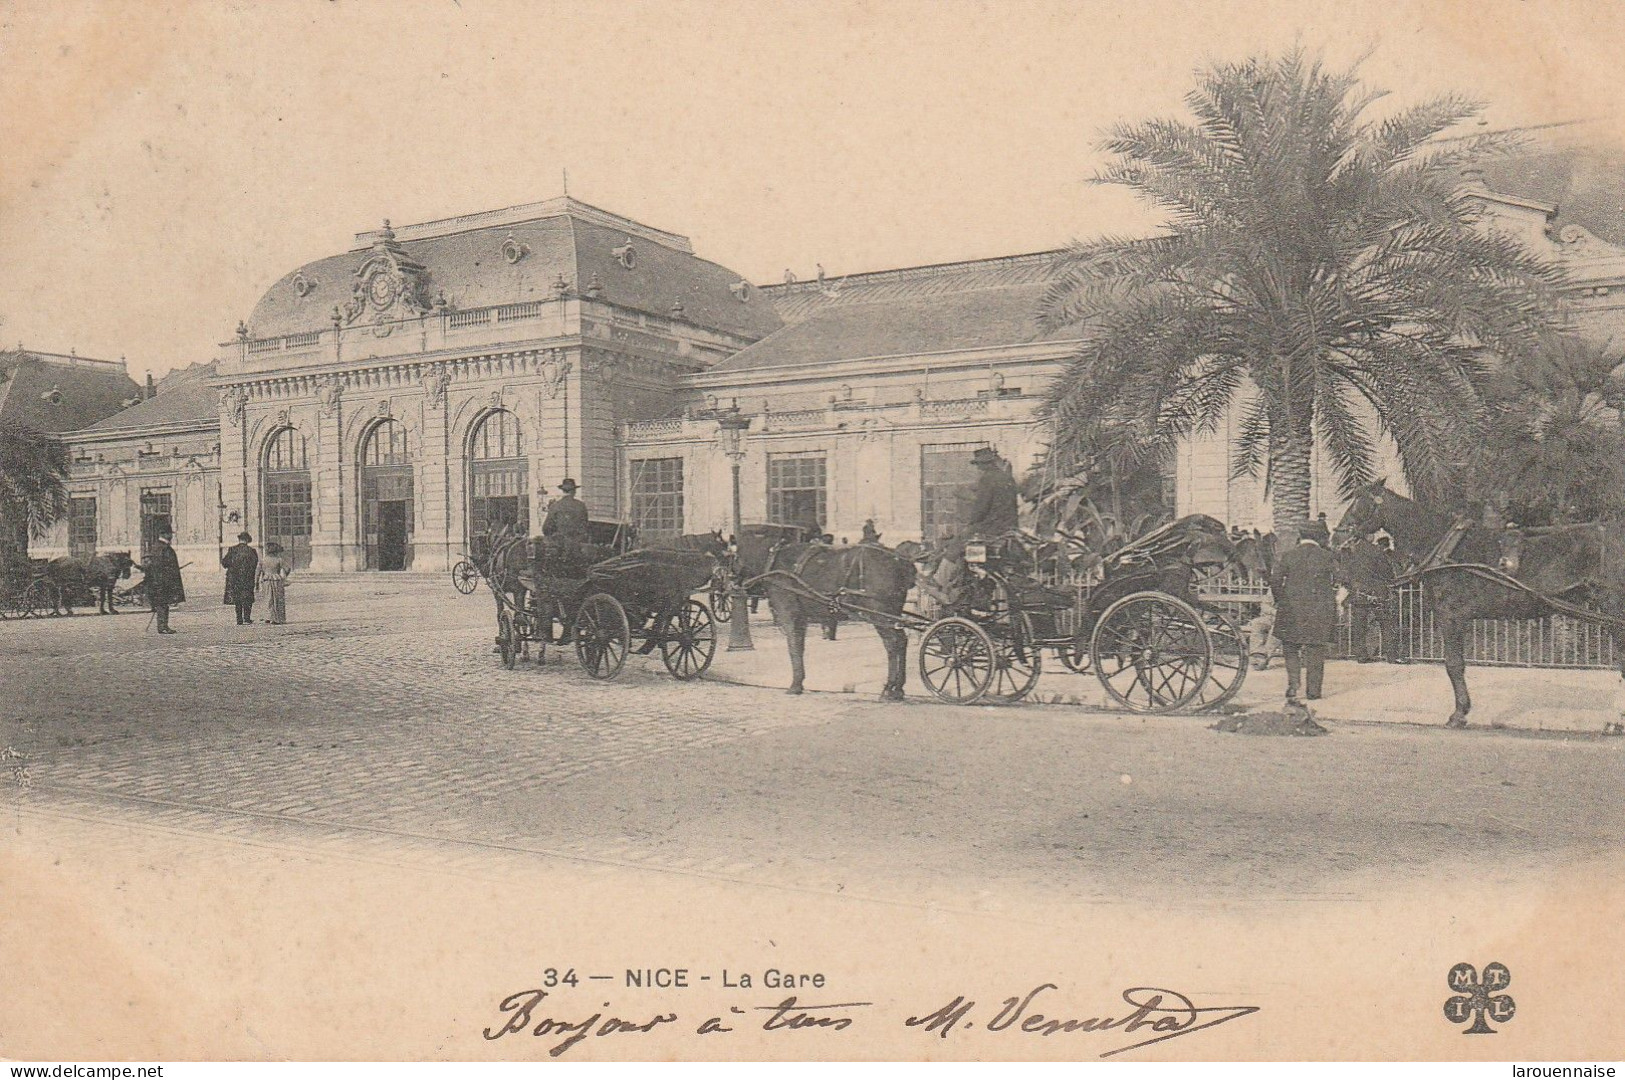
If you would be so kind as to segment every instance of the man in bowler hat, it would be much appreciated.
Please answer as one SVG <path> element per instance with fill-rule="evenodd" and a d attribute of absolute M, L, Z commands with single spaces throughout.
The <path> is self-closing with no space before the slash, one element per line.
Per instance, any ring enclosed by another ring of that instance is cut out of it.
<path fill-rule="evenodd" d="M 558 488 L 563 494 L 549 505 L 542 527 L 542 535 L 547 538 L 583 544 L 589 541 L 588 509 L 575 495 L 579 485 L 573 478 L 565 478 Z"/>
<path fill-rule="evenodd" d="M 144 575 L 144 588 L 148 602 L 154 614 L 158 634 L 175 634 L 169 625 L 170 607 L 184 602 L 186 598 L 177 555 L 170 543 L 173 534 L 168 527 L 160 527 L 156 533 L 154 545 L 141 569 Z"/>
<path fill-rule="evenodd" d="M 1325 661 L 1328 647 L 1335 639 L 1337 612 L 1334 557 L 1325 545 L 1329 539 L 1324 526 L 1312 521 L 1301 526 L 1298 544 L 1280 555 L 1269 582 L 1276 606 L 1275 636 L 1282 642 L 1287 674 L 1286 703 L 1299 704 L 1300 678 L 1308 700 L 1321 697 Z"/>
<path fill-rule="evenodd" d="M 258 575 L 259 555 L 251 546 L 252 536 L 245 531 L 238 534 L 238 543 L 224 553 L 221 558 L 221 564 L 226 570 L 226 577 L 223 603 L 235 605 L 237 625 L 247 625 L 253 622 L 251 617 Z"/>

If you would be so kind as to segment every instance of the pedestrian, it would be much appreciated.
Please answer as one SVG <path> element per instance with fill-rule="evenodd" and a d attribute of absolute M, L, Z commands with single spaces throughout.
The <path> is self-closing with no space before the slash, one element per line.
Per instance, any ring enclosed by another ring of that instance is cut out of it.
<path fill-rule="evenodd" d="M 259 565 L 259 584 L 265 599 L 268 616 L 264 622 L 273 625 L 281 625 L 286 623 L 286 594 L 287 580 L 291 572 L 291 563 L 284 557 L 281 545 L 273 541 L 264 545 L 264 556 Z"/>
<path fill-rule="evenodd" d="M 172 532 L 168 526 L 161 526 L 156 530 L 154 545 L 141 568 L 144 575 L 143 587 L 156 621 L 157 633 L 166 635 L 177 633 L 168 625 L 171 607 L 183 603 L 186 599 L 178 558 L 171 544 Z"/>
<path fill-rule="evenodd" d="M 223 604 L 235 606 L 237 625 L 250 625 L 258 577 L 259 553 L 251 547 L 252 537 L 247 531 L 239 533 L 237 538 L 239 542 L 221 556 L 221 564 L 226 570 Z"/>
<path fill-rule="evenodd" d="M 1312 701 L 1322 696 L 1325 657 L 1337 630 L 1336 568 L 1333 555 L 1324 545 L 1330 539 L 1316 522 L 1300 525 L 1298 543 L 1281 554 L 1271 576 L 1271 589 L 1276 605 L 1275 636 L 1282 642 L 1287 674 L 1286 702 L 1290 705 L 1299 705 L 1300 681 L 1306 697 Z"/>
<path fill-rule="evenodd" d="M 1256 670 L 1267 670 L 1272 657 L 1281 653 L 1281 644 L 1273 633 L 1276 616 L 1275 604 L 1272 598 L 1265 596 L 1261 601 L 1259 613 L 1245 625 L 1248 635 L 1248 652 L 1252 667 Z"/>
<path fill-rule="evenodd" d="M 1348 590 L 1352 650 L 1358 663 L 1368 663 L 1379 658 L 1394 663 L 1409 663 L 1399 625 L 1397 596 L 1394 592 L 1394 580 L 1400 576 L 1400 565 L 1386 536 L 1376 540 L 1361 536 L 1339 551 L 1341 565 L 1340 581 Z M 1380 635 L 1380 649 L 1375 657 L 1369 646 L 1369 628 L 1373 618 L 1377 622 Z"/>

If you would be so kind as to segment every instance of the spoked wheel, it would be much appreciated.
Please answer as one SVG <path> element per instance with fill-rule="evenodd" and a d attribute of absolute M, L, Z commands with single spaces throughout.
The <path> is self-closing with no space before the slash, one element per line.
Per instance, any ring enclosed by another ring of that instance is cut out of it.
<path fill-rule="evenodd" d="M 1034 644 L 1035 636 L 1030 617 L 1024 612 L 1018 612 L 1011 625 L 1012 635 L 995 639 L 997 649 L 994 674 L 985 695 L 1007 702 L 1016 702 L 1027 696 L 1037 684 L 1042 670 L 1042 658 L 1039 648 Z"/>
<path fill-rule="evenodd" d="M 29 614 L 29 610 L 23 600 L 23 589 L 9 590 L 0 585 L 0 621 L 26 618 Z"/>
<path fill-rule="evenodd" d="M 709 593 L 710 609 L 716 623 L 726 623 L 730 620 L 732 612 L 732 598 L 730 589 L 725 582 L 713 586 Z"/>
<path fill-rule="evenodd" d="M 453 568 L 451 573 L 454 586 L 459 593 L 466 595 L 472 594 L 477 587 L 481 576 L 478 567 L 469 560 L 460 560 Z"/>
<path fill-rule="evenodd" d="M 1249 668 L 1248 641 L 1246 633 L 1237 622 L 1219 612 L 1203 610 L 1201 614 L 1211 640 L 1211 659 L 1209 673 L 1200 690 L 1188 706 L 1195 711 L 1214 709 L 1230 701 L 1243 687 Z"/>
<path fill-rule="evenodd" d="M 1106 609 L 1096 624 L 1090 648 L 1098 679 L 1109 696 L 1124 708 L 1140 713 L 1166 713 L 1184 707 L 1197 697 L 1208 677 L 1213 646 L 1201 614 L 1190 605 L 1170 595 L 1156 592 L 1142 592 L 1127 595 Z"/>
<path fill-rule="evenodd" d="M 497 640 L 503 665 L 510 670 L 515 667 L 519 651 L 519 647 L 513 619 L 509 612 L 504 608 L 499 611 L 497 616 L 498 632 Z"/>
<path fill-rule="evenodd" d="M 660 645 L 662 657 L 668 670 L 675 678 L 686 681 L 697 678 L 709 668 L 716 650 L 717 640 L 716 626 L 710 610 L 700 602 L 690 599 L 672 618 L 667 628 L 667 635 Z"/>
<path fill-rule="evenodd" d="M 949 617 L 933 623 L 923 634 L 919 649 L 919 669 L 922 680 L 930 691 L 941 700 L 955 704 L 970 704 L 981 698 L 992 684 L 996 666 L 996 648 L 991 638 L 978 624 L 961 617 Z"/>
<path fill-rule="evenodd" d="M 55 614 L 59 609 L 59 592 L 53 584 L 43 579 L 39 579 L 30 583 L 23 593 L 22 602 L 28 614 L 38 617 L 43 617 L 48 614 Z"/>
<path fill-rule="evenodd" d="M 607 680 L 616 677 L 624 666 L 630 647 L 630 625 L 625 609 L 617 599 L 605 593 L 598 593 L 590 596 L 583 602 L 577 614 L 574 629 L 575 648 L 579 663 L 591 677 Z"/>
<path fill-rule="evenodd" d="M 1090 635 L 1088 626 L 1085 624 L 1080 626 L 1074 634 L 1070 645 L 1057 648 L 1057 655 L 1067 670 L 1076 673 L 1087 673 L 1092 665 L 1092 655 L 1090 651 Z"/>

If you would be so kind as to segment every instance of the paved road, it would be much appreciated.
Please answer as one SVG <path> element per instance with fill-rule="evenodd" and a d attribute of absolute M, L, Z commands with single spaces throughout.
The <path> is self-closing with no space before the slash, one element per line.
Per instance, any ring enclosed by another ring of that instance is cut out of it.
<path fill-rule="evenodd" d="M 787 696 L 763 689 L 672 681 L 655 661 L 634 659 L 617 683 L 594 683 L 571 663 L 504 671 L 490 652 L 489 603 L 436 585 L 366 582 L 296 590 L 291 626 L 234 628 L 213 604 L 188 607 L 171 639 L 147 633 L 143 615 L 0 624 L 1 746 L 26 754 L 30 805 L 223 835 L 279 837 L 315 848 L 429 845 L 442 858 L 477 862 L 550 857 L 916 901 L 1038 892 L 1080 901 L 1163 895 L 1199 884 L 1204 895 L 1221 898 L 1357 897 L 1396 879 L 1538 866 L 1625 848 L 1620 741 L 1522 737 L 1500 732 L 1340 726 L 1326 739 L 1285 739 L 1216 734 L 1199 718 L 1143 718 L 1046 706 L 955 708 L 919 701 L 893 706 L 842 695 Z"/>

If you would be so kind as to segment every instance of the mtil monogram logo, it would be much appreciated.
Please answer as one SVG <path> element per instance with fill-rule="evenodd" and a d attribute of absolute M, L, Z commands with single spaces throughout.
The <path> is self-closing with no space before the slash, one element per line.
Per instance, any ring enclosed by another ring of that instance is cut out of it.
<path fill-rule="evenodd" d="M 1460 1024 L 1473 1023 L 1463 1034 L 1492 1034 L 1496 1031 L 1488 1025 L 1486 1017 L 1502 1024 L 1510 1021 L 1515 1011 L 1515 1002 L 1509 994 L 1499 993 L 1510 985 L 1511 978 L 1509 968 L 1495 961 L 1484 968 L 1482 979 L 1472 965 L 1460 962 L 1450 969 L 1447 979 L 1450 989 L 1458 993 L 1445 1001 L 1444 1012 L 1450 1022 Z"/>

